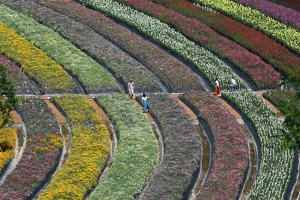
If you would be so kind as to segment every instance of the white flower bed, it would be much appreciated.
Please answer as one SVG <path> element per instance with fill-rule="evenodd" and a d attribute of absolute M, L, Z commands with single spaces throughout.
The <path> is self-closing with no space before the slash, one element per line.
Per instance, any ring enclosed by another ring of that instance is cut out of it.
<path fill-rule="evenodd" d="M 250 192 L 248 199 L 284 199 L 284 198 L 291 174 L 294 157 L 293 152 L 289 150 L 282 153 L 279 151 L 283 145 L 283 135 L 285 131 L 287 131 L 282 122 L 276 115 L 273 110 L 266 105 L 254 92 L 233 92 L 224 94 L 225 97 L 240 108 L 240 109 L 252 123 L 256 129 L 261 145 L 261 161 L 258 176 L 254 186 Z"/>
<path fill-rule="evenodd" d="M 120 20 L 137 29 L 141 32 L 169 49 L 174 52 L 180 55 L 185 59 L 190 62 L 200 71 L 213 83 L 215 78 L 218 76 L 221 87 L 225 89 L 229 89 L 230 87 L 228 83 L 232 76 L 236 76 L 232 70 L 226 64 L 211 53 L 203 48 L 197 45 L 189 40 L 184 36 L 166 24 L 161 22 L 157 19 L 144 14 L 144 13 L 138 11 L 114 1 L 110 0 L 77 0 L 85 5 L 90 6 L 107 14 L 108 15 Z M 240 80 L 237 80 L 239 87 L 245 87 Z"/>

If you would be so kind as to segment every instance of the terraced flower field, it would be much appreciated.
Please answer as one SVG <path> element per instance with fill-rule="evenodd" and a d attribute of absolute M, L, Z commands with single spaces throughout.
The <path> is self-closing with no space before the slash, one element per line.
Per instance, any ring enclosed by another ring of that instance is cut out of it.
<path fill-rule="evenodd" d="M 280 102 L 287 102 L 295 92 L 289 90 L 281 91 L 277 89 L 280 75 L 292 75 L 299 79 L 300 60 L 299 4 L 292 1 L 276 1 L 258 0 L 254 3 L 246 0 L 191 0 L 28 0 L 24 1 L 0 0 L 0 62 L 7 70 L 9 78 L 15 86 L 20 102 L 15 108 L 13 123 L 0 130 L 0 199 L 109 199 L 113 200 L 136 199 L 182 199 L 187 200 L 208 199 L 300 199 L 299 158 L 297 149 L 280 152 L 283 137 L 287 130 L 281 118 L 262 98 L 267 99 L 276 106 Z M 150 107 L 149 113 L 143 113 L 141 93 L 146 93 Z M 136 93 L 133 99 L 129 99 L 127 83 L 133 78 Z M 222 95 L 214 96 L 215 77 L 219 79 Z M 236 90 L 232 91 L 230 85 L 232 77 L 238 82 Z"/>

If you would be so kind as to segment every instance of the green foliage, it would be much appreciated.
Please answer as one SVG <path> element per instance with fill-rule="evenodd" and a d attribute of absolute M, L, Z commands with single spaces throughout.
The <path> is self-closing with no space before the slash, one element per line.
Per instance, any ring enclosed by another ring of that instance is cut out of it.
<path fill-rule="evenodd" d="M 0 64 L 0 115 L 1 117 L 0 128 L 7 124 L 8 123 L 12 120 L 12 117 L 10 113 L 14 108 L 13 106 L 18 103 L 18 99 L 15 94 L 15 90 L 16 90 L 13 84 L 10 80 L 7 79 L 7 72 L 5 67 Z"/>
<path fill-rule="evenodd" d="M 284 141 L 284 145 L 283 150 L 289 149 L 293 149 L 295 148 L 300 149 L 300 90 L 299 92 L 300 84 L 300 80 L 296 78 L 297 77 L 292 75 L 287 78 L 287 86 L 290 87 L 292 86 L 294 89 L 298 90 L 295 95 L 291 96 L 288 103 L 280 103 L 279 105 L 279 109 L 282 110 L 286 117 L 284 123 L 287 128 L 288 128 L 288 132 L 285 136 Z"/>

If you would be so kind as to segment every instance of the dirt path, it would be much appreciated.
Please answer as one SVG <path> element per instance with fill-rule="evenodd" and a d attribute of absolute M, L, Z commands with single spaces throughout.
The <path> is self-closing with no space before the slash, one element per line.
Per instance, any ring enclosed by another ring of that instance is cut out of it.
<path fill-rule="evenodd" d="M 285 118 L 285 116 L 269 101 L 263 97 L 263 93 L 265 92 L 256 92 L 257 96 L 261 98 L 268 106 L 272 108 L 274 112 L 278 115 L 279 118 Z"/>
<path fill-rule="evenodd" d="M 176 98 L 177 102 L 178 100 L 179 105 L 181 105 L 184 109 L 188 115 L 189 115 L 192 120 L 197 120 L 198 118 L 194 112 L 185 104 L 181 101 L 178 97 L 179 94 L 169 94 L 170 97 L 175 98 Z"/>

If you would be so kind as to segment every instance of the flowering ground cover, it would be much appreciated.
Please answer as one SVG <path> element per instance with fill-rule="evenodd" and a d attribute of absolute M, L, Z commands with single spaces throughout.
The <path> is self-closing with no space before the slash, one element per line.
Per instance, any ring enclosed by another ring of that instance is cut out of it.
<path fill-rule="evenodd" d="M 99 104 L 104 109 L 114 125 L 118 138 L 118 143 L 115 156 L 112 164 L 101 180 L 100 184 L 95 189 L 91 194 L 88 199 L 106 199 L 123 200 L 132 199 L 138 196 L 147 182 L 157 163 L 159 153 L 158 142 L 149 122 L 137 105 L 126 96 L 121 94 L 115 94 L 111 95 L 101 95 L 96 97 L 96 100 Z"/>
<path fill-rule="evenodd" d="M 20 97 L 20 105 L 18 105 L 16 109 L 21 116 L 26 127 L 27 136 L 26 145 L 20 161 L 18 163 L 16 167 L 6 178 L 0 188 L 0 199 L 4 200 L 7 199 L 25 199 L 34 197 L 34 196 L 47 180 L 46 180 L 54 171 L 61 153 L 62 147 L 62 139 L 59 133 L 59 127 L 53 114 L 44 101 L 36 97 Z"/>
<path fill-rule="evenodd" d="M 290 51 L 284 46 L 280 44 L 275 40 L 269 37 L 260 31 L 254 29 L 220 13 L 208 11 L 200 6 L 191 2 L 184 0 L 175 0 L 171 1 L 165 0 L 152 0 L 155 2 L 177 11 L 189 17 L 197 19 L 221 34 L 235 41 L 256 54 L 264 60 L 280 71 L 286 74 L 296 74 L 299 79 L 300 77 L 300 57 L 296 55 Z"/>
<path fill-rule="evenodd" d="M 120 49 L 116 46 L 105 39 L 90 28 L 66 16 L 31 1 L 21 1 L 5 0 L 1 2 L 13 8 L 29 15 L 41 23 L 42 23 L 50 28 L 54 29 L 64 37 L 77 46 L 99 61 L 105 64 L 105 66 L 111 70 L 118 79 L 120 77 L 125 86 L 129 82 L 130 78 L 134 78 L 135 87 L 135 91 L 157 92 L 161 90 L 157 81 L 154 76 L 149 70 Z"/>
<path fill-rule="evenodd" d="M 280 150 L 283 145 L 283 141 L 284 133 L 287 131 L 282 122 L 277 116 L 272 109 L 267 106 L 254 92 L 230 92 L 222 95 L 239 108 L 251 122 L 255 128 L 258 135 L 261 146 L 261 161 L 258 175 L 254 185 L 250 192 L 248 199 L 282 199 L 286 198 L 288 185 L 292 176 L 292 170 L 294 159 L 294 155 L 292 151 L 288 150 L 281 153 Z"/>
<path fill-rule="evenodd" d="M 28 76 L 26 76 L 24 72 L 22 72 L 16 63 L 9 59 L 5 56 L 1 54 L 0 55 L 0 64 L 2 64 L 7 70 L 7 75 L 8 79 L 12 81 L 16 89 L 16 93 L 19 94 L 30 93 L 28 94 L 39 93 Z"/>
<path fill-rule="evenodd" d="M 0 52 L 4 54 L 9 58 L 21 64 L 21 70 L 26 73 L 33 79 L 37 81 L 39 89 L 44 93 L 49 93 L 60 92 L 64 86 L 64 91 L 70 92 L 75 90 L 76 86 L 71 77 L 67 74 L 65 70 L 52 59 L 47 56 L 44 52 L 37 48 L 30 42 L 26 40 L 16 33 L 11 29 L 4 24 L 0 22 Z M 15 75 L 13 79 L 16 79 Z"/>
<path fill-rule="evenodd" d="M 99 175 L 104 168 L 110 153 L 110 136 L 107 129 L 97 114 L 95 109 L 88 99 L 81 95 L 65 95 L 54 98 L 54 103 L 59 106 L 61 110 L 65 113 L 67 120 L 71 127 L 72 131 L 71 147 L 65 164 L 63 164 L 61 170 L 57 172 L 45 189 L 39 194 L 38 199 L 43 199 L 47 200 L 52 199 L 84 199 L 86 193 L 96 186 Z"/>
<path fill-rule="evenodd" d="M 168 53 L 162 50 L 160 46 L 155 45 L 151 42 L 145 39 L 138 34 L 132 31 L 132 30 L 121 25 L 115 21 L 109 18 L 103 13 L 90 9 L 72 0 L 70 1 L 55 2 L 50 0 L 35 0 L 42 4 L 60 12 L 78 21 L 91 27 L 106 38 L 107 38 L 127 52 L 152 71 L 166 86 L 170 92 L 178 92 L 193 89 L 201 89 L 202 85 L 198 77 L 188 67 Z"/>
<path fill-rule="evenodd" d="M 155 119 L 156 119 L 161 131 L 164 146 L 163 159 L 160 166 L 155 172 L 149 184 L 143 193 L 141 199 L 185 199 L 190 195 L 191 191 L 186 190 L 192 186 L 193 186 L 193 176 L 195 176 L 196 170 L 200 168 L 199 164 L 200 162 L 202 148 L 201 145 L 201 137 L 195 125 L 184 109 L 179 105 L 176 99 L 172 98 L 165 94 L 149 95 L 150 112 Z M 141 102 L 141 97 L 139 97 L 139 101 Z"/>
<path fill-rule="evenodd" d="M 12 28 L 23 37 L 33 42 L 36 46 L 40 48 L 55 60 L 67 70 L 71 72 L 72 75 L 76 76 L 84 88 L 88 92 L 111 91 L 118 91 L 120 90 L 114 78 L 100 65 L 90 57 L 85 54 L 78 49 L 72 44 L 58 35 L 55 31 L 44 26 L 38 23 L 32 19 L 24 15 L 12 10 L 6 6 L 0 3 L 0 20 L 8 26 Z"/>
<path fill-rule="evenodd" d="M 274 106 L 278 107 L 280 105 L 287 105 L 290 100 L 295 96 L 296 92 L 291 90 L 268 90 L 267 92 L 263 93 L 263 97 L 264 97 L 270 101 Z"/>
<path fill-rule="evenodd" d="M 223 62 L 211 53 L 203 48 L 200 47 L 166 24 L 159 21 L 159 20 L 144 14 L 144 13 L 138 11 L 114 1 L 110 0 L 101 1 L 83 0 L 79 0 L 84 4 L 109 15 L 123 22 L 132 26 L 147 36 L 158 42 L 162 45 L 166 47 L 170 50 L 176 53 L 182 57 L 187 61 L 191 63 L 214 85 L 215 77 L 218 76 L 220 84 L 223 89 L 229 89 L 230 87 L 228 83 L 232 76 L 235 76 L 230 67 Z M 245 88 L 244 84 L 237 78 L 237 83 L 240 88 Z"/>
<path fill-rule="evenodd" d="M 1 147 L 0 156 L 0 176 L 2 171 L 9 162 L 13 159 L 15 154 L 14 150 L 16 139 L 16 131 L 14 128 L 10 127 L 5 127 L 0 129 L 0 149 Z"/>
<path fill-rule="evenodd" d="M 282 5 L 286 7 L 291 8 L 295 10 L 300 11 L 300 2 L 297 0 L 269 0 L 269 1 Z"/>
<path fill-rule="evenodd" d="M 247 130 L 237 122 L 235 117 L 226 110 L 217 99 L 206 92 L 201 92 L 197 91 L 183 94 L 178 97 L 185 102 L 188 102 L 199 115 L 199 116 L 207 121 L 211 128 L 214 138 L 214 146 L 215 152 L 211 162 L 213 162 L 211 171 L 207 179 L 196 198 L 199 199 L 221 199 L 236 199 L 242 186 L 245 171 L 248 165 Z"/>
<path fill-rule="evenodd" d="M 221 0 L 217 1 L 211 0 L 195 0 L 193 1 L 203 5 L 224 13 L 229 16 L 237 20 L 247 24 L 252 27 L 261 31 L 278 41 L 282 43 L 290 49 L 300 55 L 300 45 L 299 47 L 300 39 L 300 33 L 294 28 L 281 23 L 276 20 L 264 15 L 264 14 L 257 10 L 252 9 L 243 5 L 237 3 L 231 0 Z"/>
<path fill-rule="evenodd" d="M 117 1 L 134 8 L 158 19 L 165 23 L 166 23 L 175 28 L 189 38 L 229 61 L 236 67 L 250 76 L 258 88 L 272 88 L 277 87 L 278 80 L 280 75 L 272 66 L 264 62 L 261 58 L 229 39 L 219 34 L 203 23 L 195 19 L 186 16 L 178 12 L 164 7 L 149 0 L 117 0 Z"/>
<path fill-rule="evenodd" d="M 300 30 L 300 20 L 299 22 L 300 16 L 300 12 L 294 10 L 290 8 L 287 8 L 283 6 L 271 2 L 267 0 L 254 0 L 256 1 L 250 0 L 233 0 L 236 2 L 252 8 L 256 9 L 260 11 L 264 14 L 278 20 L 279 21 L 287 25 L 293 26 L 294 27 Z"/>

